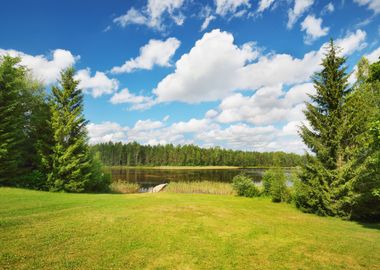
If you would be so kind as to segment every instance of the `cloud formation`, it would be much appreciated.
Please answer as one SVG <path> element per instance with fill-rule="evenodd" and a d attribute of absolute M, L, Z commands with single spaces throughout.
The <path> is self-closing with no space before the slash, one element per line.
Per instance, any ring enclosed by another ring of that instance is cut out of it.
<path fill-rule="evenodd" d="M 139 69 L 151 70 L 155 66 L 168 67 L 173 56 L 180 45 L 180 41 L 178 39 L 171 37 L 164 41 L 159 40 L 151 39 L 147 44 L 140 48 L 140 55 L 133 59 L 128 60 L 121 66 L 113 67 L 111 71 L 113 73 L 129 73 Z"/>
<path fill-rule="evenodd" d="M 31 72 L 35 78 L 48 85 L 56 82 L 60 76 L 60 71 L 73 65 L 81 57 L 77 56 L 74 56 L 70 51 L 61 49 L 57 49 L 51 52 L 51 55 L 47 56 L 43 55 L 38 55 L 34 56 L 19 51 L 13 50 L 8 50 L 0 49 L 0 55 L 9 55 L 13 57 L 21 57 L 21 65 L 23 65 L 30 69 Z"/>
<path fill-rule="evenodd" d="M 180 8 L 184 5 L 184 0 L 148 0 L 146 6 L 140 11 L 133 7 L 128 10 L 125 14 L 118 17 L 113 20 L 113 22 L 123 27 L 133 24 L 142 25 L 161 31 L 165 29 L 165 27 L 162 23 L 165 15 L 168 15 L 169 18 L 173 20 L 176 25 L 182 25 L 185 19 L 184 15 L 180 12 Z"/>

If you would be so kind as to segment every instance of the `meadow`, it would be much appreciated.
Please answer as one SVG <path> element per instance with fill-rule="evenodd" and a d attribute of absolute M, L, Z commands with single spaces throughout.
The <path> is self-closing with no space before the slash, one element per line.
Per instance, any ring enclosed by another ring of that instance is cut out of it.
<path fill-rule="evenodd" d="M 329 217 L 321 217 L 300 212 L 291 205 L 282 203 L 276 204 L 265 198 L 246 198 L 228 195 L 188 194 L 178 194 L 169 192 L 136 194 L 77 194 L 44 192 L 10 188 L 0 188 L 0 269 L 181 269 L 380 269 L 380 224 L 362 224 Z"/>

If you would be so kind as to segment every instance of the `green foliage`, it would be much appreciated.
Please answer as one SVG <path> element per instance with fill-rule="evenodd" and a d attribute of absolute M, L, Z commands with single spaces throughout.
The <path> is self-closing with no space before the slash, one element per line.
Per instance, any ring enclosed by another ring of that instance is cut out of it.
<path fill-rule="evenodd" d="M 273 168 L 268 170 L 264 173 L 262 181 L 263 185 L 263 195 L 270 196 L 273 202 L 290 202 L 291 200 L 291 195 L 290 190 L 287 186 L 286 176 L 283 170 L 279 168 Z"/>
<path fill-rule="evenodd" d="M 18 65 L 21 59 L 4 56 L 0 61 L 0 145 L 0 185 L 15 185 L 21 173 L 20 169 L 22 168 L 23 158 L 22 144 L 25 140 L 25 135 L 23 132 L 25 109 L 22 102 L 26 86 L 26 69 Z"/>
<path fill-rule="evenodd" d="M 100 160 L 100 153 L 96 153 L 91 155 L 91 175 L 90 180 L 87 185 L 86 187 L 86 191 L 93 192 L 106 192 L 110 191 L 111 178 L 111 174 L 108 172 L 106 172 Z"/>
<path fill-rule="evenodd" d="M 56 191 L 79 192 L 83 192 L 90 183 L 92 175 L 91 168 L 91 159 L 87 142 L 86 120 L 83 115 L 83 92 L 77 87 L 79 82 L 73 79 L 75 72 L 73 68 L 68 68 L 61 73 L 60 87 L 52 87 L 52 97 L 50 105 L 51 113 L 51 128 L 53 132 L 53 142 L 51 160 L 51 171 L 48 175 L 48 179 L 47 183 L 49 190 Z"/>
<path fill-rule="evenodd" d="M 303 163 L 304 157 L 296 154 L 280 152 L 256 152 L 236 151 L 224 149 L 217 147 L 205 149 L 194 145 L 182 145 L 175 146 L 171 144 L 151 146 L 152 145 L 141 145 L 135 142 L 126 144 L 109 142 L 98 144 L 92 147 L 93 151 L 100 152 L 103 164 L 110 166 L 204 166 L 272 166 L 277 165 L 283 167 L 293 167 Z"/>
<path fill-rule="evenodd" d="M 233 179 L 233 187 L 236 192 L 238 196 L 251 197 L 255 197 L 260 195 L 260 191 L 250 178 L 243 174 L 242 174 L 235 176 Z"/>

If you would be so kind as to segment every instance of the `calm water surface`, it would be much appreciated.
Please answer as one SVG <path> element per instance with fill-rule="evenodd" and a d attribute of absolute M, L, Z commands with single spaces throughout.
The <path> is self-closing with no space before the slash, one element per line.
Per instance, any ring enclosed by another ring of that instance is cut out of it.
<path fill-rule="evenodd" d="M 205 181 L 226 182 L 232 182 L 233 177 L 243 172 L 252 178 L 256 182 L 261 182 L 263 174 L 266 169 L 258 168 L 224 169 L 158 169 L 144 169 L 116 168 L 110 169 L 112 176 L 112 180 L 116 181 L 119 180 L 129 182 L 134 182 L 140 184 L 140 186 L 147 187 L 153 186 L 164 183 L 175 182 Z M 287 174 L 290 174 L 290 169 L 286 169 Z"/>

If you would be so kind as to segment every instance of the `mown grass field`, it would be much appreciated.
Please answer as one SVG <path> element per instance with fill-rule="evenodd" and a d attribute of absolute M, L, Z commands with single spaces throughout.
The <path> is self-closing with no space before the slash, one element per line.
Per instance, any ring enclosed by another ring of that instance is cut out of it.
<path fill-rule="evenodd" d="M 0 269 L 380 269 L 380 224 L 365 225 L 332 218 L 324 218 L 301 213 L 288 204 L 275 204 L 264 198 L 253 199 L 218 195 L 161 193 L 117 195 L 113 194 L 100 195 L 52 193 L 5 188 L 0 188 Z"/>

